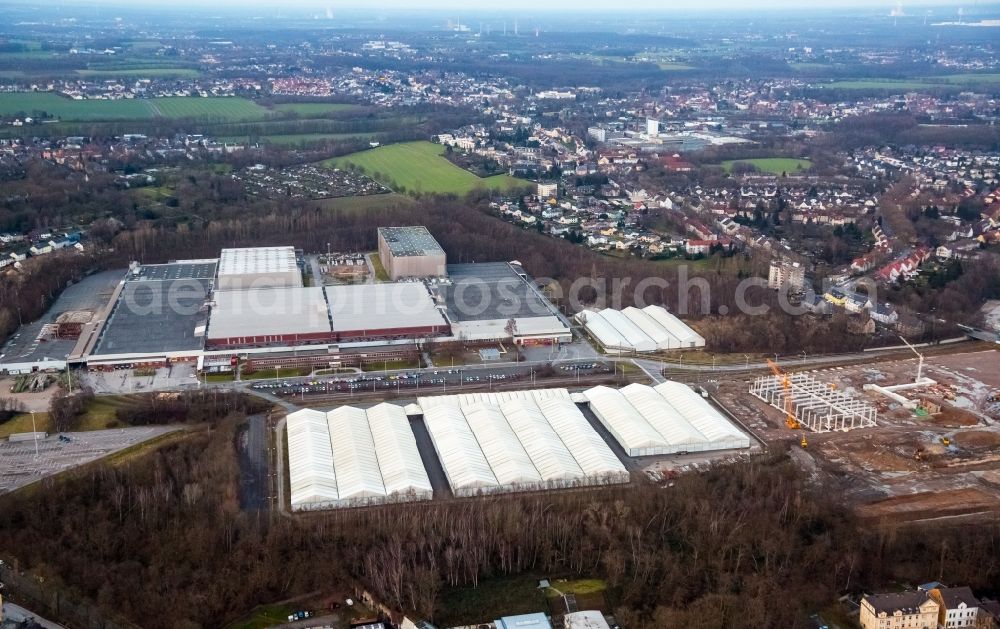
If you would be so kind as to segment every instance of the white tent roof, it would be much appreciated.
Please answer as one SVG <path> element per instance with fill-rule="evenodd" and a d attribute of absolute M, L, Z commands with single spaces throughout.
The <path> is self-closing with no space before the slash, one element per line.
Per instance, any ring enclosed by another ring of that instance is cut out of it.
<path fill-rule="evenodd" d="M 657 348 L 657 344 L 633 322 L 620 311 L 608 308 L 606 308 L 599 313 L 607 321 L 625 338 L 628 344 L 638 352 L 644 352 L 655 351 Z"/>
<path fill-rule="evenodd" d="M 647 313 L 637 308 L 629 306 L 621 312 L 644 333 L 652 340 L 656 343 L 657 349 L 664 350 L 677 348 L 681 347 L 681 342 Z"/>
<path fill-rule="evenodd" d="M 346 406 L 335 409 L 327 414 L 329 425 L 334 461 L 334 467 L 337 473 L 339 498 L 345 500 L 383 496 L 386 494 L 379 467 L 372 436 L 365 411 L 357 408 Z"/>
<path fill-rule="evenodd" d="M 493 487 L 499 484 L 460 408 L 452 405 L 440 404 L 430 408 L 424 407 L 424 420 L 451 487 L 455 490 Z"/>
<path fill-rule="evenodd" d="M 544 481 L 560 479 L 565 480 L 579 478 L 586 475 L 537 405 L 533 400 L 510 400 L 501 405 L 502 413 L 520 441 Z"/>
<path fill-rule="evenodd" d="M 622 394 L 643 417 L 671 446 L 691 445 L 706 442 L 706 437 L 693 426 L 657 392 L 648 386 L 637 383 L 633 383 L 620 390 Z"/>
<path fill-rule="evenodd" d="M 423 464 L 408 419 L 402 407 L 392 404 L 382 403 L 367 410 L 367 417 L 386 494 L 425 493 L 429 495 L 433 490 Z"/>
<path fill-rule="evenodd" d="M 718 441 L 729 439 L 746 439 L 749 447 L 749 439 L 698 394 L 685 385 L 677 382 L 668 381 L 653 388 L 662 397 L 709 440 Z"/>
<path fill-rule="evenodd" d="M 332 502 L 338 499 L 337 478 L 334 471 L 333 460 L 328 424 L 325 413 L 308 409 L 304 409 L 288 415 L 286 420 L 289 450 L 289 469 L 291 496 L 290 498 L 292 507 L 305 506 L 311 504 Z"/>
<path fill-rule="evenodd" d="M 572 401 L 566 389 L 529 390 L 423 397 L 417 401 L 423 409 L 425 422 L 453 490 L 457 492 L 470 488 L 511 487 L 544 483 L 571 483 L 589 478 L 614 476 L 623 480 L 627 475 L 625 468 Z"/>
<path fill-rule="evenodd" d="M 662 447 L 667 445 L 665 440 L 628 401 L 619 391 L 603 386 L 598 386 L 585 391 L 591 408 L 607 427 L 627 450 L 638 450 Z"/>
<path fill-rule="evenodd" d="M 492 469 L 498 482 L 505 485 L 527 484 L 541 482 L 541 476 L 515 434 L 511 429 L 503 414 L 495 405 L 478 404 L 464 408 L 465 417 Z"/>
<path fill-rule="evenodd" d="M 601 436 L 596 433 L 578 407 L 570 400 L 565 398 L 551 398 L 537 402 L 538 407 L 554 431 L 565 445 L 583 472 L 587 476 L 600 476 L 619 473 L 625 475 L 626 469 Z"/>
<path fill-rule="evenodd" d="M 606 319 L 598 312 L 581 312 L 578 316 L 584 323 L 586 328 L 599 342 L 603 347 L 614 349 L 631 350 L 632 346 L 624 336 Z"/>
<path fill-rule="evenodd" d="M 661 325 L 671 334 L 679 340 L 687 347 L 693 344 L 696 346 L 704 346 L 706 340 L 675 316 L 662 307 L 655 305 L 649 305 L 642 310 Z"/>

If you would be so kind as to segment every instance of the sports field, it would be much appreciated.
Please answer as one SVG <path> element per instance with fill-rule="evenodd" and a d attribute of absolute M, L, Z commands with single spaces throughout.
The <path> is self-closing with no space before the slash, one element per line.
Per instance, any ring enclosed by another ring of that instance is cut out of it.
<path fill-rule="evenodd" d="M 196 118 L 229 121 L 260 120 L 270 115 L 268 110 L 245 98 L 227 97 L 203 98 L 199 97 L 176 97 L 145 99 L 101 100 L 74 100 L 49 92 L 18 93 L 0 93 L 0 115 L 13 115 L 23 112 L 29 115 L 44 112 L 59 119 L 67 121 L 138 120 L 160 117 L 169 118 Z"/>
<path fill-rule="evenodd" d="M 811 162 L 806 159 L 782 157 L 777 157 L 773 158 L 758 158 L 735 160 L 725 160 L 721 165 L 726 172 L 731 172 L 733 165 L 738 162 L 748 163 L 753 165 L 762 172 L 779 175 L 783 173 L 792 174 L 796 173 L 802 170 L 806 170 L 811 166 Z"/>
<path fill-rule="evenodd" d="M 398 192 L 450 194 L 462 195 L 479 188 L 507 191 L 530 183 L 505 175 L 498 175 L 487 178 L 481 178 L 456 166 L 443 157 L 444 146 L 425 141 L 418 141 L 380 147 L 329 160 L 323 164 L 345 169 L 351 164 Z"/>

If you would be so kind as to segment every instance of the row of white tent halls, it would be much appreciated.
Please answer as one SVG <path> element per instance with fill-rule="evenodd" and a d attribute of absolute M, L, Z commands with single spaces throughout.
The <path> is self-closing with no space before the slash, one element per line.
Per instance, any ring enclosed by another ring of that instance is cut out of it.
<path fill-rule="evenodd" d="M 583 393 L 593 413 L 630 456 L 634 457 L 720 450 L 750 448 L 750 439 L 698 394 L 684 384 L 668 381 L 652 387 L 634 382 L 619 390 L 601 386 L 593 387 Z"/>
<path fill-rule="evenodd" d="M 667 350 L 700 348 L 705 346 L 705 339 L 675 316 L 660 306 L 651 305 L 641 309 L 630 306 L 622 310 L 608 308 L 598 311 L 582 311 L 575 316 L 586 328 L 590 335 L 598 341 L 604 349 L 610 353 L 641 353 Z"/>
<path fill-rule="evenodd" d="M 397 405 L 382 403 L 366 410 L 348 406 L 341 407 L 327 413 L 310 409 L 299 410 L 287 416 L 291 508 L 296 511 L 370 505 L 382 503 L 432 499 L 433 490 L 422 462 L 404 409 Z"/>
<path fill-rule="evenodd" d="M 425 424 L 454 495 L 465 496 L 508 491 L 523 491 L 612 484 L 629 482 L 629 475 L 622 463 L 589 423 L 565 389 L 537 389 L 539 390 L 426 397 L 418 399 Z"/>

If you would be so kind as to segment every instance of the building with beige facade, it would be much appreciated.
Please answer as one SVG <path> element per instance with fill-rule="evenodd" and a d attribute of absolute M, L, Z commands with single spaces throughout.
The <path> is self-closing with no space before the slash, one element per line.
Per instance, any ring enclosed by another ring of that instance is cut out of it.
<path fill-rule="evenodd" d="M 410 227 L 379 227 L 378 232 L 378 251 L 380 259 L 390 279 L 394 281 L 404 278 L 439 277 L 446 275 L 446 253 L 426 227 L 420 226 Z"/>
<path fill-rule="evenodd" d="M 862 598 L 860 609 L 860 624 L 863 629 L 937 629 L 940 604 L 923 591 L 867 595 Z"/>

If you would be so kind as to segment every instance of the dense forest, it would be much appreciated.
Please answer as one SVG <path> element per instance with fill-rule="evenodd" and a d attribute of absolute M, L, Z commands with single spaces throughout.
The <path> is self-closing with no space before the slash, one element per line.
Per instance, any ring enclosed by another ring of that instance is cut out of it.
<path fill-rule="evenodd" d="M 781 454 L 678 479 L 667 489 L 640 481 L 629 487 L 344 511 L 300 519 L 241 512 L 236 498 L 239 475 L 234 445 L 238 418 L 216 420 L 212 432 L 196 431 L 141 458 L 114 465 L 99 463 L 60 479 L 44 481 L 38 489 L 0 498 L 0 548 L 23 569 L 37 571 L 51 587 L 61 586 L 97 603 L 111 618 L 117 614 L 147 627 L 221 626 L 258 604 L 318 590 L 349 591 L 355 584 L 367 587 L 389 605 L 430 619 L 440 612 L 441 592 L 450 587 L 473 587 L 482 580 L 512 575 L 591 576 L 607 579 L 617 618 L 627 627 L 803 627 L 809 613 L 829 605 L 838 595 L 887 587 L 894 579 L 912 583 L 935 578 L 969 585 L 983 594 L 995 594 L 1000 578 L 1000 520 L 962 528 L 897 528 L 857 522 L 828 490 L 809 486 L 791 461 Z"/>

